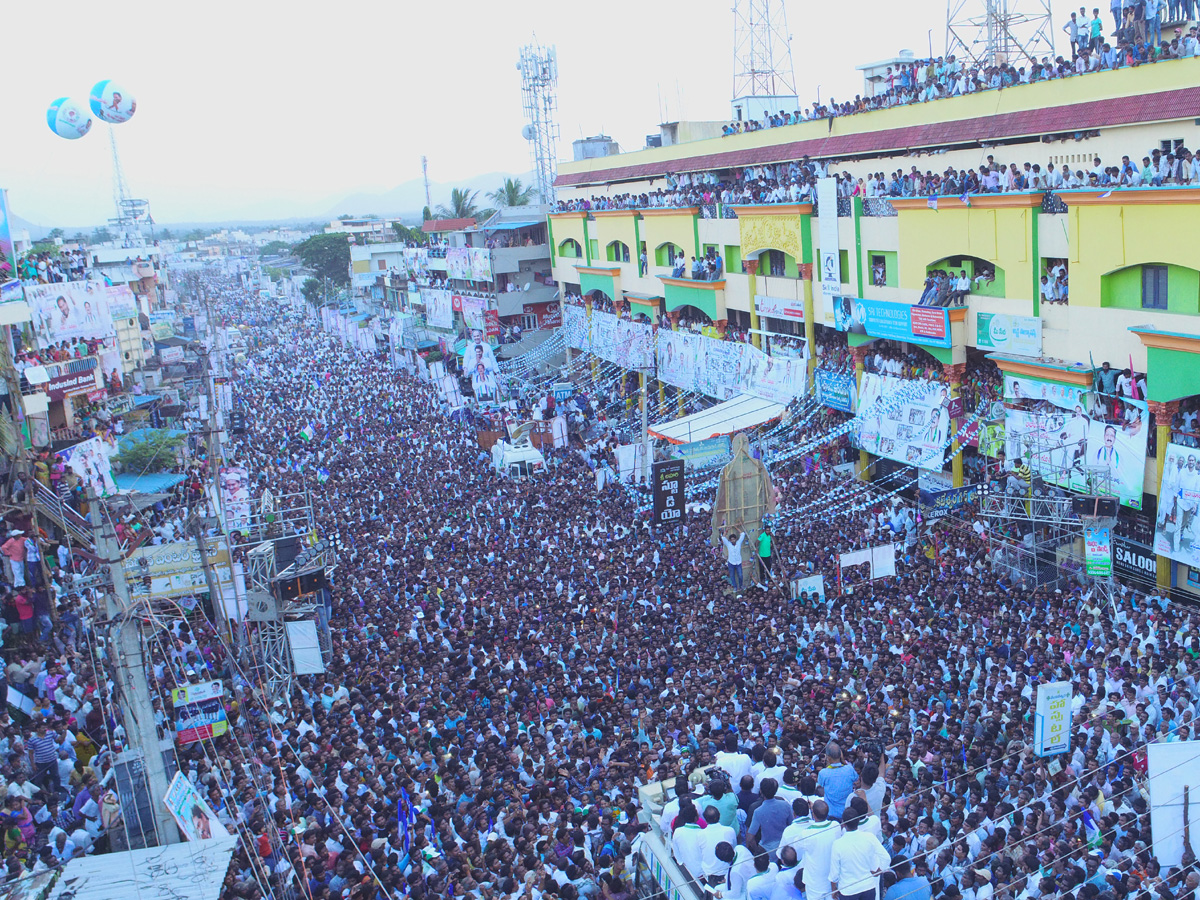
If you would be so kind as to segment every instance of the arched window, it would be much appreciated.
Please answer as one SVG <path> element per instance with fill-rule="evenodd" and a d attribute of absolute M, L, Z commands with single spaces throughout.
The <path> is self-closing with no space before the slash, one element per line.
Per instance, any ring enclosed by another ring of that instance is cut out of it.
<path fill-rule="evenodd" d="M 559 246 L 559 255 L 563 257 L 576 258 L 581 258 L 583 255 L 581 245 L 575 240 L 571 238 L 566 238 Z"/>
<path fill-rule="evenodd" d="M 625 263 L 630 262 L 630 253 L 628 245 L 620 241 L 611 241 L 606 248 L 606 258 L 608 262 Z"/>

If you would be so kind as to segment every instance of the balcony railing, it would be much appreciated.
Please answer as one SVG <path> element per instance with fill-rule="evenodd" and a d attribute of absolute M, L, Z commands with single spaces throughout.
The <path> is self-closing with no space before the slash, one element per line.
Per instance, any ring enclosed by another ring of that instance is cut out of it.
<path fill-rule="evenodd" d="M 1066 214 L 1068 210 L 1067 206 L 1061 198 L 1057 194 L 1048 191 L 1044 194 L 1041 207 L 1042 212 L 1048 214 Z"/>
<path fill-rule="evenodd" d="M 871 217 L 893 217 L 897 216 L 897 211 L 893 204 L 886 198 L 877 197 L 873 198 L 864 198 L 863 203 L 863 215 Z"/>

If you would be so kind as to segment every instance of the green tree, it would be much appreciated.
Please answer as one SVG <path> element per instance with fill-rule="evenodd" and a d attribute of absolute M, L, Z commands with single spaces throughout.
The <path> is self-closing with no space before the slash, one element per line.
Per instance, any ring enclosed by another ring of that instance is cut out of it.
<path fill-rule="evenodd" d="M 436 209 L 437 215 L 442 218 L 458 219 L 463 218 L 481 218 L 481 211 L 476 201 L 479 192 L 465 189 L 453 188 L 451 192 L 450 205 L 439 205 Z"/>
<path fill-rule="evenodd" d="M 186 439 L 182 436 L 172 435 L 166 429 L 156 429 L 147 432 L 142 438 L 130 444 L 114 457 L 114 461 L 119 465 L 122 471 L 137 474 L 152 471 L 156 472 L 166 470 L 177 463 L 177 452 Z"/>
<path fill-rule="evenodd" d="M 47 238 L 52 241 L 64 238 L 65 234 L 64 229 L 55 227 L 48 233 Z"/>
<path fill-rule="evenodd" d="M 319 305 L 321 300 L 322 290 L 322 284 L 318 279 L 310 277 L 305 280 L 301 287 L 301 291 L 306 301 L 314 305 Z"/>
<path fill-rule="evenodd" d="M 113 240 L 113 236 L 106 227 L 100 226 L 95 229 L 92 235 L 91 242 L 94 243 L 102 243 Z"/>
<path fill-rule="evenodd" d="M 501 207 L 512 207 L 530 205 L 535 192 L 534 186 L 524 186 L 519 178 L 506 178 L 505 178 L 500 188 L 487 194 L 488 199 Z"/>
<path fill-rule="evenodd" d="M 164 240 L 174 240 L 174 236 L 170 229 L 164 229 L 161 233 L 161 238 Z"/>
<path fill-rule="evenodd" d="M 422 212 L 422 221 L 430 221 L 433 217 L 432 212 L 429 206 L 424 206 Z"/>
<path fill-rule="evenodd" d="M 412 241 L 420 243 L 425 243 L 425 234 L 420 228 L 407 226 L 399 222 L 393 222 L 391 226 L 398 240 L 405 241 Z"/>
<path fill-rule="evenodd" d="M 268 243 L 259 250 L 260 256 L 268 256 L 277 255 L 291 250 L 292 245 L 288 242 L 276 240 Z"/>
<path fill-rule="evenodd" d="M 350 249 L 346 233 L 317 234 L 296 245 L 294 251 L 315 274 L 320 279 L 327 278 L 336 285 L 345 285 L 349 283 Z"/>

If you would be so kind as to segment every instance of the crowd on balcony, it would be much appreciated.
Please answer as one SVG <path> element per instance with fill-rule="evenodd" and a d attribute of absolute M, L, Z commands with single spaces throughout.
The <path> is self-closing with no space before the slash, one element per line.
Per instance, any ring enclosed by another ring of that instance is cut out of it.
<path fill-rule="evenodd" d="M 1200 185 L 1200 158 L 1184 146 L 1171 153 L 1155 147 L 1138 162 L 1128 154 L 1117 164 L 1107 165 L 1096 155 L 1090 166 L 1073 168 L 1069 164 L 1000 162 L 991 152 L 979 166 L 958 168 L 950 165 L 941 173 L 910 166 L 909 171 L 875 172 L 856 178 L 847 171 L 837 172 L 838 161 L 803 159 L 791 162 L 744 167 L 731 170 L 668 174 L 666 186 L 649 192 L 619 194 L 557 201 L 556 212 L 621 209 L 683 208 L 720 203 L 725 206 L 816 202 L 817 179 L 828 176 L 837 178 L 839 197 L 888 198 L 945 196 L 952 197 L 1018 192 L 1050 192 L 1078 189 L 1110 189 Z"/>
<path fill-rule="evenodd" d="M 57 253 L 47 251 L 26 253 L 17 263 L 17 277 L 28 283 L 55 283 L 86 280 L 87 258 L 86 251 L 82 249 L 65 249 Z"/>
<path fill-rule="evenodd" d="M 1171 442 L 1191 447 L 1200 447 L 1200 397 L 1194 396 L 1181 400 L 1178 412 L 1173 416 L 1171 424 Z"/>
<path fill-rule="evenodd" d="M 1040 277 L 1039 291 L 1041 302 L 1066 305 L 1069 301 L 1069 273 L 1067 260 L 1063 259 L 1051 260 L 1050 266 Z"/>
<path fill-rule="evenodd" d="M 852 101 L 814 101 L 806 109 L 763 111 L 762 118 L 734 121 L 724 126 L 721 134 L 729 136 L 802 123 L 995 90 L 1167 60 L 1200 56 L 1196 27 L 1176 29 L 1174 36 L 1164 41 L 1161 26 L 1164 11 L 1173 22 L 1178 20 L 1184 1 L 1190 6 L 1191 0 L 1174 0 L 1168 13 L 1165 0 L 1139 0 L 1135 3 L 1113 0 L 1114 30 L 1111 41 L 1103 38 L 1103 20 L 1097 7 L 1090 16 L 1081 8 L 1062 29 L 1068 33 L 1071 47 L 1070 59 L 1063 54 L 1022 65 L 1007 64 L 991 66 L 971 65 L 952 54 L 888 67 L 874 96 L 856 95 Z"/>

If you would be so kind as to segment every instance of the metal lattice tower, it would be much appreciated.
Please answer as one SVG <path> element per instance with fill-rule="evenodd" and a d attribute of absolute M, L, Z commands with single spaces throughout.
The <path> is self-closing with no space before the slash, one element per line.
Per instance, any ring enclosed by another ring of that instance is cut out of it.
<path fill-rule="evenodd" d="M 555 197 L 555 181 L 557 169 L 557 146 L 559 135 L 557 120 L 557 59 L 555 46 L 544 47 L 536 42 L 536 37 L 534 42 L 521 48 L 517 68 L 521 72 L 523 108 L 527 123 L 521 133 L 529 141 L 538 195 L 542 204 L 553 204 Z"/>
<path fill-rule="evenodd" d="M 427 156 L 421 155 L 421 161 L 426 201 L 426 205 L 432 209 L 432 204 L 429 178 L 428 173 L 428 163 Z"/>
<path fill-rule="evenodd" d="M 947 0 L 946 55 L 954 55 L 958 61 L 983 68 L 1001 64 L 1019 65 L 1033 62 L 1044 56 L 1054 57 L 1054 30 L 1050 0 L 981 0 Z"/>
<path fill-rule="evenodd" d="M 735 119 L 752 119 L 766 111 L 772 114 L 782 109 L 790 113 L 799 106 L 791 49 L 791 36 L 788 30 L 784 0 L 734 0 L 734 41 L 732 115 Z"/>
<path fill-rule="evenodd" d="M 150 215 L 148 200 L 131 198 L 121 163 L 115 137 L 115 130 L 111 125 L 108 129 L 113 169 L 113 193 L 117 216 L 108 222 L 120 230 L 122 242 L 126 246 L 139 246 L 145 242 L 140 230 L 143 224 L 154 224 Z"/>

